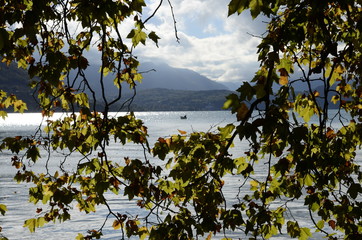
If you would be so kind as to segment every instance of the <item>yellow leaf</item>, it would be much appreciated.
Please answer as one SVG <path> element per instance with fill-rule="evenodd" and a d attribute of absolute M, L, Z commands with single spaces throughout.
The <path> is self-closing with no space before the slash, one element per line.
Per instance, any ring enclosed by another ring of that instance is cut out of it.
<path fill-rule="evenodd" d="M 7 112 L 3 111 L 0 111 L 0 117 L 5 120 L 7 116 Z"/>
<path fill-rule="evenodd" d="M 258 182 L 254 180 L 252 180 L 251 179 L 250 184 L 252 187 L 257 187 L 258 186 Z"/>
<path fill-rule="evenodd" d="M 288 76 L 280 76 L 279 83 L 280 85 L 284 85 L 288 84 Z"/>
<path fill-rule="evenodd" d="M 134 81 L 138 81 L 138 82 L 142 83 L 143 76 L 140 74 L 138 73 L 133 75 L 133 79 Z"/>
<path fill-rule="evenodd" d="M 343 67 L 343 66 L 340 65 L 336 68 L 335 68 L 334 72 L 338 74 L 343 74 L 345 71 Z"/>
<path fill-rule="evenodd" d="M 258 189 L 259 183 L 257 181 L 253 180 L 250 181 L 250 187 L 251 185 L 250 190 L 254 191 Z"/>
<path fill-rule="evenodd" d="M 346 84 L 345 87 L 344 91 L 345 89 L 345 92 L 352 91 L 352 86 L 350 84 Z"/>
<path fill-rule="evenodd" d="M 16 100 L 14 103 L 14 110 L 15 112 L 18 111 L 22 113 L 23 112 L 25 111 L 23 110 L 27 110 L 27 108 L 26 103 L 21 100 Z"/>
<path fill-rule="evenodd" d="M 279 69 L 280 75 L 279 84 L 284 85 L 288 84 L 288 72 L 285 68 L 281 68 Z"/>
<path fill-rule="evenodd" d="M 120 221 L 116 220 L 115 220 L 112 225 L 112 226 L 115 230 L 120 229 L 122 225 Z"/>
<path fill-rule="evenodd" d="M 84 240 L 84 236 L 83 235 L 79 233 L 76 238 L 76 240 Z"/>
<path fill-rule="evenodd" d="M 211 240 L 212 238 L 212 232 L 210 232 L 206 239 L 207 240 Z"/>
<path fill-rule="evenodd" d="M 5 215 L 5 213 L 7 210 L 7 209 L 6 205 L 2 204 L 0 204 L 0 213 L 3 215 Z"/>
<path fill-rule="evenodd" d="M 168 145 L 169 148 L 171 146 L 172 140 L 171 138 L 167 138 L 166 140 L 166 144 Z"/>
<path fill-rule="evenodd" d="M 335 103 L 333 104 L 338 104 L 336 103 L 340 100 L 338 95 L 336 95 L 331 98 L 331 102 Z"/>
<path fill-rule="evenodd" d="M 147 227 L 141 227 L 139 230 L 139 232 L 140 240 L 143 240 L 144 239 L 149 235 Z"/>
<path fill-rule="evenodd" d="M 22 58 L 22 60 L 21 58 L 18 62 L 18 68 L 21 68 L 26 69 L 27 68 L 27 64 L 26 60 Z"/>

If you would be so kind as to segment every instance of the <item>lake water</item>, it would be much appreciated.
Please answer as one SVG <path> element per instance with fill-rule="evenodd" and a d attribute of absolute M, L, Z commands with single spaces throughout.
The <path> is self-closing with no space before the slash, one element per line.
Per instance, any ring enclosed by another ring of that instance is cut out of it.
<path fill-rule="evenodd" d="M 28 193 L 27 188 L 30 186 L 24 183 L 18 184 L 13 181 L 13 177 L 16 171 L 10 164 L 12 154 L 5 152 L 0 153 L 0 204 L 7 204 L 8 210 L 5 216 L 0 216 L 0 226 L 2 226 L 2 234 L 9 239 L 74 239 L 78 233 L 86 234 L 86 230 L 91 229 L 98 229 L 102 224 L 108 212 L 104 207 L 98 208 L 96 213 L 87 214 L 81 213 L 74 208 L 71 212 L 72 216 L 72 220 L 59 224 L 48 224 L 44 227 L 37 229 L 35 233 L 30 233 L 27 228 L 23 227 L 24 220 L 36 216 L 35 211 L 38 206 L 28 203 Z M 159 137 L 165 137 L 174 134 L 179 134 L 178 130 L 182 130 L 189 133 L 193 131 L 212 131 L 216 130 L 217 126 L 223 126 L 229 123 L 236 122 L 235 115 L 231 115 L 229 111 L 218 111 L 214 112 L 140 112 L 134 114 L 139 118 L 143 120 L 148 129 L 150 145 Z M 26 114 L 10 114 L 6 121 L 0 119 L 0 139 L 8 136 L 27 135 L 32 135 L 41 122 L 41 115 L 34 113 L 28 113 Z M 111 159 L 117 158 L 122 159 L 126 157 L 142 159 L 143 153 L 141 146 L 129 144 L 122 146 L 118 144 L 114 144 L 110 146 L 108 153 Z M 109 194 L 110 204 L 120 211 L 142 216 L 143 212 L 138 208 L 134 201 L 130 202 L 122 196 L 117 196 Z M 226 183 L 224 193 L 226 198 L 234 199 L 243 180 L 234 176 L 227 176 L 224 183 Z M 307 211 L 301 202 L 297 202 L 288 205 L 294 212 L 296 218 L 300 221 L 300 225 L 304 227 L 308 226 L 312 227 L 305 218 Z M 113 221 L 110 220 L 104 230 L 104 239 L 120 239 L 120 233 L 113 230 L 111 226 Z M 231 150 L 234 156 L 243 155 L 247 146 L 241 142 L 237 142 L 235 147 Z M 55 169 L 59 166 L 63 158 L 60 152 L 52 157 L 50 167 Z M 266 172 L 262 169 L 256 169 L 256 176 L 262 177 Z M 231 233 L 226 236 L 237 239 L 240 236 L 236 233 Z M 281 235 L 272 239 L 289 239 L 288 235 Z M 63 166 L 70 169 L 74 166 L 70 163 Z M 187 119 L 180 119 L 180 115 L 187 115 Z M 37 167 L 34 171 L 43 171 L 43 168 Z M 220 239 L 225 236 L 219 235 Z"/>

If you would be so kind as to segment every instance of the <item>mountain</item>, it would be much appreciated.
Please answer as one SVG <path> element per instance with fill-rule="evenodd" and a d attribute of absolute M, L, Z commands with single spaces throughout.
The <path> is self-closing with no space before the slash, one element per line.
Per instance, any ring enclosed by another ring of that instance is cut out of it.
<path fill-rule="evenodd" d="M 133 111 L 165 111 L 220 110 L 225 101 L 225 97 L 231 93 L 225 86 L 216 82 L 210 80 L 193 71 L 183 69 L 173 68 L 165 64 L 159 64 L 147 63 L 142 66 L 141 71 L 144 71 L 144 77 L 143 82 L 137 85 L 137 93 L 131 106 Z M 26 71 L 22 69 L 17 68 L 16 64 L 7 65 L 0 62 L 0 88 L 9 94 L 14 94 L 27 103 L 29 111 L 40 111 L 33 97 L 33 91 L 28 85 L 30 80 Z M 87 75 L 97 91 L 98 99 L 100 96 L 100 86 L 96 87 L 96 81 L 99 76 L 98 68 L 90 67 L 87 71 Z M 116 95 L 117 91 L 110 75 L 105 80 L 105 89 L 110 100 Z M 123 92 L 122 102 L 131 97 L 131 93 L 125 85 Z M 321 94 L 317 101 L 322 105 L 323 89 L 319 86 L 312 86 Z M 299 83 L 300 87 L 297 87 L 296 93 L 300 93 L 306 91 L 304 83 Z M 335 108 L 339 105 L 330 104 L 329 108 Z M 120 105 L 115 107 L 111 110 L 119 110 Z M 332 93 L 327 96 L 329 100 L 333 95 Z"/>
<path fill-rule="evenodd" d="M 8 93 L 8 95 L 14 94 L 20 99 L 28 103 L 28 108 L 30 111 L 34 111 L 38 109 L 36 106 L 35 101 L 33 95 L 33 90 L 29 87 L 30 79 L 27 73 L 24 69 L 20 69 L 13 63 L 8 66 L 4 63 L 0 62 L 0 89 Z"/>
<path fill-rule="evenodd" d="M 225 100 L 225 96 L 230 93 L 224 86 L 208 79 L 193 71 L 182 69 L 173 68 L 165 64 L 157 65 L 149 63 L 143 65 L 142 70 L 147 71 L 151 68 L 157 71 L 146 72 L 145 71 L 143 82 L 137 85 L 137 94 L 132 105 L 132 110 L 137 111 L 149 111 L 206 110 L 220 110 Z M 21 99 L 27 102 L 29 111 L 40 111 L 33 97 L 33 91 L 28 85 L 30 80 L 26 71 L 22 69 L 17 68 L 16 64 L 11 64 L 9 67 L 0 62 L 0 88 L 10 94 L 15 94 Z M 97 67 L 90 67 L 86 73 L 93 86 L 97 91 L 98 98 L 100 96 L 100 86 L 97 87 L 97 81 L 99 74 Z M 117 93 L 117 88 L 113 85 L 112 76 L 105 77 L 105 88 L 110 99 Z M 131 93 L 125 85 L 122 101 L 130 97 Z"/>
<path fill-rule="evenodd" d="M 147 62 L 141 64 L 139 71 L 143 73 L 143 77 L 142 84 L 139 84 L 139 90 L 155 88 L 161 88 L 179 90 L 191 90 L 195 91 L 214 90 L 224 90 L 228 88 L 222 84 L 211 80 L 204 76 L 203 76 L 196 72 L 188 69 L 176 68 L 170 66 L 164 63 L 155 63 Z"/>
<path fill-rule="evenodd" d="M 160 88 L 176 90 L 190 90 L 194 91 L 217 90 L 225 90 L 229 88 L 224 85 L 207 78 L 194 71 L 180 68 L 174 68 L 164 63 L 155 63 L 147 62 L 141 64 L 138 70 L 143 75 L 142 83 L 136 82 L 137 86 L 137 90 L 155 89 Z M 99 66 L 91 65 L 86 71 L 87 76 L 88 76 L 92 86 L 95 90 L 97 95 L 101 94 L 100 90 L 101 88 L 99 82 Z M 115 78 L 115 74 L 109 74 L 104 79 L 105 88 L 108 89 L 107 95 L 111 97 L 118 94 L 118 90 L 114 87 L 113 80 Z M 123 90 L 127 93 L 129 87 L 124 84 Z"/>
<path fill-rule="evenodd" d="M 23 92 L 27 92 L 29 88 L 28 85 L 30 82 L 29 78 L 26 72 L 22 69 L 17 68 L 16 64 L 11 64 L 8 66 L 4 63 L 0 62 L 0 89 L 7 89 L 8 94 L 16 94 L 20 92 L 23 93 Z"/>
<path fill-rule="evenodd" d="M 232 91 L 236 91 L 242 84 L 244 82 L 223 82 L 222 84 L 228 88 L 228 89 Z"/>

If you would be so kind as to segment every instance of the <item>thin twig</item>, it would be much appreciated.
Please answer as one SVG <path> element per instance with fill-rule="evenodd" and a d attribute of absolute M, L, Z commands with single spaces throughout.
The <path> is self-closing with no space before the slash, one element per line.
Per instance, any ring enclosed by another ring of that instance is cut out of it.
<path fill-rule="evenodd" d="M 150 19 L 154 17 L 154 16 L 161 6 L 163 2 L 163 0 L 160 0 L 160 2 L 156 9 L 154 11 L 143 23 L 144 24 L 146 24 Z"/>
<path fill-rule="evenodd" d="M 179 43 L 180 43 L 180 38 L 178 36 L 177 25 L 177 21 L 176 23 L 174 12 L 173 7 L 170 1 L 171 0 L 168 0 L 168 1 L 171 11 L 174 23 L 174 28 L 176 41 Z"/>

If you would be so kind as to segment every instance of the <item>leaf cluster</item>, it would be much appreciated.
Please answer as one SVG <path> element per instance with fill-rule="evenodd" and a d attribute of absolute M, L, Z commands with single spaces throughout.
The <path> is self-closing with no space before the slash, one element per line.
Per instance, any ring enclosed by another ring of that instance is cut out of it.
<path fill-rule="evenodd" d="M 362 135 L 361 38 L 361 5 L 353 1 L 302 1 L 232 0 L 229 5 L 229 16 L 249 9 L 253 18 L 263 14 L 269 17 L 268 28 L 258 47 L 260 67 L 251 81 L 242 83 L 238 91 L 228 96 L 224 106 L 235 114 L 235 122 L 208 132 L 186 132 L 179 129 L 179 134 L 160 138 L 152 145 L 148 142 L 148 128 L 131 113 L 121 116 L 112 116 L 108 110 L 123 100 L 122 106 L 130 105 L 134 98 L 123 99 L 122 89 L 125 85 L 136 93 L 136 86 L 143 79 L 137 70 L 139 63 L 132 50 L 149 38 L 158 45 L 158 37 L 153 31 L 148 32 L 142 19 L 144 0 L 122 1 L 25 1 L 9 2 L 0 6 L 0 52 L 3 62 L 10 63 L 14 61 L 34 78 L 32 83 L 47 127 L 41 128 L 32 136 L 17 136 L 3 139 L 0 149 L 12 152 L 12 164 L 18 170 L 15 180 L 34 184 L 29 190 L 29 200 L 35 204 L 41 203 L 49 207 L 36 209 L 36 217 L 26 220 L 24 226 L 33 231 L 49 222 L 64 221 L 71 219 L 70 209 L 74 206 L 86 213 L 95 212 L 100 204 L 108 208 L 108 214 L 99 226 L 88 230 L 87 235 L 79 234 L 76 239 L 100 239 L 105 225 L 111 225 L 121 238 L 132 237 L 155 239 L 197 239 L 202 236 L 211 239 L 215 234 L 227 237 L 230 230 L 243 237 L 267 239 L 286 232 L 292 238 L 307 239 L 317 232 L 329 239 L 360 239 L 362 230 L 360 150 Z M 86 51 L 96 45 L 101 66 L 97 77 L 102 96 L 96 96 L 85 71 L 90 63 Z M 142 216 L 134 216 L 116 209 L 110 202 L 110 193 L 123 196 L 147 213 Z M 0 91 L 1 108 L 13 107 L 15 111 L 25 111 L 26 105 L 14 96 Z M 298 221 L 291 203 L 302 206 L 310 218 L 311 228 Z M 114 76 L 113 84 L 119 91 L 117 96 L 108 97 L 104 77 L 108 74 Z M 122 156 L 122 147 L 139 146 L 143 157 Z M 57 171 L 48 168 L 54 154 L 60 152 L 63 157 Z M 134 22 L 134 28 L 123 38 L 120 29 L 127 19 Z M 119 148 L 120 158 L 109 157 L 108 151 L 113 140 Z M 58 107 L 66 112 L 62 118 L 53 120 L 48 118 Z M 44 164 L 44 173 L 35 173 L 31 166 L 35 164 Z M 226 186 L 236 190 L 230 198 L 225 196 Z M 102 101 L 103 111 L 96 112 L 97 101 Z M 79 31 L 70 30 L 73 22 L 79 23 Z M 67 170 L 66 164 L 73 161 L 76 168 Z M 243 150 L 236 144 L 239 140 L 246 144 Z M 0 205 L 1 214 L 6 213 L 6 206 Z M 330 107 L 333 103 L 337 109 L 332 115 Z M 6 111 L 1 111 L 1 116 L 6 117 Z M 304 91 L 297 91 L 302 84 Z"/>

